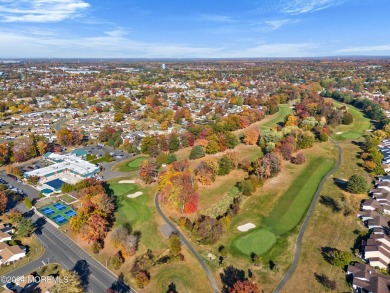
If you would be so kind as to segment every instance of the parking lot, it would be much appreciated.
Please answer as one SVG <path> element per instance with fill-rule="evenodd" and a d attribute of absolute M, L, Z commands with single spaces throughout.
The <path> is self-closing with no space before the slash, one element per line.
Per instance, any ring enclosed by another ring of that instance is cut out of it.
<path fill-rule="evenodd" d="M 109 153 L 111 157 L 117 161 L 119 161 L 127 159 L 132 157 L 133 155 L 127 153 L 127 152 L 120 150 L 115 149 L 110 147 L 105 146 L 91 145 L 93 146 L 87 146 L 82 148 L 86 150 L 91 154 L 96 155 L 98 158 L 103 156 L 107 153 Z"/>

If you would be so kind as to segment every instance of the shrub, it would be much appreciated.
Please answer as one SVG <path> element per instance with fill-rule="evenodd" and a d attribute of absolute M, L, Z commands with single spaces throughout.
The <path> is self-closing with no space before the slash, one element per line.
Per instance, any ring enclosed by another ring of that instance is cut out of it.
<path fill-rule="evenodd" d="M 335 290 L 337 288 L 337 284 L 335 280 L 331 280 L 330 278 L 323 274 L 320 274 L 314 273 L 316 280 L 322 285 L 326 288 L 333 290 Z"/>
<path fill-rule="evenodd" d="M 123 257 L 121 252 L 119 251 L 110 259 L 111 263 L 116 270 L 117 270 L 121 267 L 124 262 L 124 257 Z"/>
<path fill-rule="evenodd" d="M 351 176 L 347 182 L 346 188 L 348 192 L 356 194 L 366 193 L 368 189 L 368 184 L 366 180 L 363 176 L 355 174 Z"/>
<path fill-rule="evenodd" d="M 348 113 L 345 113 L 342 119 L 342 124 L 347 125 L 349 125 L 353 123 L 353 115 L 351 113 L 347 112 Z"/>
<path fill-rule="evenodd" d="M 306 162 L 306 159 L 303 153 L 298 153 L 296 156 L 291 158 L 291 163 L 296 164 L 298 165 L 303 164 Z"/>
<path fill-rule="evenodd" d="M 193 160 L 204 157 L 205 155 L 205 153 L 202 147 L 198 145 L 197 145 L 193 147 L 189 156 L 189 159 L 192 160 Z"/>

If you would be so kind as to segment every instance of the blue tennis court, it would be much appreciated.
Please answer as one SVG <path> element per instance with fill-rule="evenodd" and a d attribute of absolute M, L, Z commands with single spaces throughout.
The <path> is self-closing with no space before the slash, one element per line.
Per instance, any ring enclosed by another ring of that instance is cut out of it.
<path fill-rule="evenodd" d="M 76 212 L 72 210 L 67 210 L 69 211 L 65 211 L 65 213 L 68 217 L 72 217 L 76 215 Z"/>
<path fill-rule="evenodd" d="M 42 213 L 48 216 L 53 214 L 55 213 L 51 208 L 45 207 L 47 208 L 41 209 L 41 211 Z"/>
<path fill-rule="evenodd" d="M 53 217 L 53 220 L 59 224 L 62 224 L 68 221 L 66 218 L 60 215 L 57 215 Z"/>
<path fill-rule="evenodd" d="M 56 203 L 52 205 L 54 206 L 53 207 L 60 211 L 65 210 L 67 207 L 60 203 Z"/>

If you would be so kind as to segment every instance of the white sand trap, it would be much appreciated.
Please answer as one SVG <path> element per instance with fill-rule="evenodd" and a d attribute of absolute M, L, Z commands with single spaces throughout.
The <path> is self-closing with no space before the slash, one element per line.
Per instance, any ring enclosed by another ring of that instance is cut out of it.
<path fill-rule="evenodd" d="M 338 132 L 335 134 L 343 134 L 343 132 Z"/>
<path fill-rule="evenodd" d="M 135 181 L 133 180 L 122 180 L 117 183 L 123 184 L 126 183 L 135 183 Z"/>
<path fill-rule="evenodd" d="M 238 230 L 242 232 L 245 232 L 256 227 L 256 225 L 252 223 L 248 223 L 237 227 Z"/>
<path fill-rule="evenodd" d="M 128 198 L 136 198 L 143 194 L 143 192 L 139 191 L 137 192 L 136 192 L 132 194 L 127 195 Z"/>

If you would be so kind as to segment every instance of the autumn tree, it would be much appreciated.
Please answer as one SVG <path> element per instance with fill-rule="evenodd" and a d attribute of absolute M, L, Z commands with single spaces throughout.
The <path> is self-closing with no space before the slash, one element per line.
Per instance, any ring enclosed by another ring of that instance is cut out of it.
<path fill-rule="evenodd" d="M 37 142 L 37 147 L 39 154 L 39 155 L 43 156 L 41 155 L 45 154 L 47 147 L 47 143 L 45 141 L 41 140 Z"/>
<path fill-rule="evenodd" d="M 258 178 L 264 179 L 276 176 L 280 171 L 281 169 L 281 162 L 280 155 L 277 154 L 273 152 L 274 153 L 270 153 L 266 154 L 263 158 L 258 158 L 258 159 L 254 161 L 253 165 L 254 173 Z"/>
<path fill-rule="evenodd" d="M 182 213 L 192 213 L 196 211 L 198 207 L 199 196 L 194 187 L 194 179 L 193 173 L 189 165 L 188 160 L 184 160 L 182 161 L 174 162 L 168 166 L 167 170 L 161 173 L 158 180 L 159 196 L 159 201 L 168 206 Z"/>
<path fill-rule="evenodd" d="M 103 217 L 101 215 L 95 214 L 91 216 L 90 216 L 86 223 L 82 232 L 82 235 L 83 239 L 88 241 L 88 243 L 91 241 L 97 241 L 105 238 L 106 232 L 106 228 L 108 224 L 107 220 Z"/>
<path fill-rule="evenodd" d="M 248 280 L 243 280 L 245 281 L 238 280 L 229 291 L 229 293 L 260 293 L 260 290 L 257 284 L 252 282 Z"/>
<path fill-rule="evenodd" d="M 13 157 L 16 162 L 23 162 L 35 156 L 35 154 L 36 156 L 34 143 L 31 137 L 24 137 L 18 139 L 14 141 L 14 144 L 11 150 L 12 150 Z"/>
<path fill-rule="evenodd" d="M 259 132 L 258 130 L 254 128 L 251 128 L 244 131 L 244 135 L 243 142 L 247 145 L 256 145 L 258 141 L 259 137 Z"/>
<path fill-rule="evenodd" d="M 201 184 L 205 185 L 209 185 L 216 180 L 216 178 L 218 174 L 218 164 L 217 160 L 213 158 L 209 158 L 201 162 L 194 171 L 195 177 Z"/>
<path fill-rule="evenodd" d="M 139 168 L 140 172 L 140 176 L 143 181 L 148 184 L 150 184 L 156 181 L 158 174 L 158 167 L 157 162 L 155 158 L 148 158 L 148 159 L 144 161 L 141 163 Z"/>
<path fill-rule="evenodd" d="M 194 226 L 192 230 L 192 232 L 196 239 L 203 244 L 209 244 L 214 243 L 219 240 L 223 233 L 223 227 L 222 223 L 215 219 L 208 216 L 207 216 L 202 215 L 199 219 L 195 221 Z"/>
<path fill-rule="evenodd" d="M 138 287 L 142 289 L 150 283 L 150 275 L 145 271 L 139 271 L 136 276 L 136 282 Z"/>
<path fill-rule="evenodd" d="M 6 220 L 12 223 L 12 224 L 16 224 L 19 223 L 23 216 L 22 215 L 19 210 L 15 209 L 12 209 L 10 212 L 5 215 Z M 2 196 L 0 194 L 0 200 Z M 0 203 L 1 205 L 1 200 Z"/>
<path fill-rule="evenodd" d="M 121 267 L 125 260 L 123 256 L 122 255 L 121 251 L 118 251 L 110 260 L 110 262 L 114 268 L 114 269 L 118 270 Z"/>
<path fill-rule="evenodd" d="M 83 135 L 82 134 L 79 130 L 62 129 L 57 132 L 57 141 L 60 145 L 65 146 L 78 145 L 81 143 Z"/>
<path fill-rule="evenodd" d="M 5 211 L 7 206 L 8 198 L 4 191 L 0 191 L 0 215 L 2 215 Z"/>
<path fill-rule="evenodd" d="M 77 272 L 73 271 L 61 270 L 59 274 L 61 280 L 65 280 L 67 281 L 57 282 L 50 290 L 50 292 L 57 293 L 67 292 L 78 293 L 83 293 L 84 291 L 80 278 L 80 277 Z"/>
<path fill-rule="evenodd" d="M 3 143 L 1 144 L 0 145 L 0 165 L 4 165 L 8 163 L 10 158 L 10 150 L 8 144 L 4 143 Z"/>

